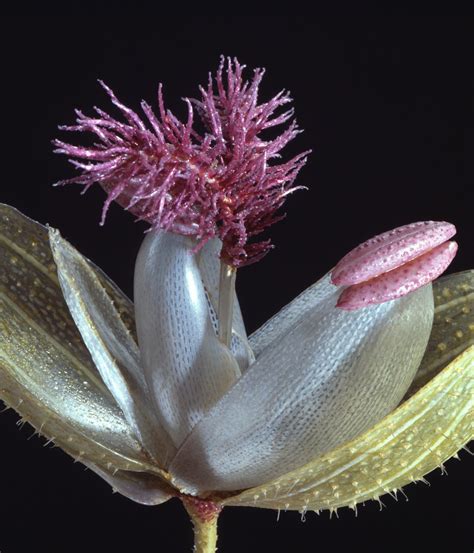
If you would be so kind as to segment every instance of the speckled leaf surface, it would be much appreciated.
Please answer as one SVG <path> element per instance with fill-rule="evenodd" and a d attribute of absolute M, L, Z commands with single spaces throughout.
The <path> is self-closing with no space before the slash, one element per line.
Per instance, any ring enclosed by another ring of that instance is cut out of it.
<path fill-rule="evenodd" d="M 9 206 L 0 206 L 0 399 L 14 409 L 43 435 L 49 438 L 76 459 L 93 461 L 111 470 L 157 471 L 133 434 L 121 411 L 102 381 L 79 334 L 63 299 L 49 245 L 47 229 L 27 218 Z M 112 283 L 107 286 L 116 296 L 119 292 Z M 121 308 L 126 309 L 127 299 L 119 298 Z"/>
<path fill-rule="evenodd" d="M 57 267 L 57 272 L 64 299 L 100 376 L 122 411 L 134 434 L 159 466 L 164 466 L 170 447 L 168 436 L 156 419 L 155 410 L 146 385 L 140 361 L 140 354 L 137 344 L 124 324 L 114 304 L 90 263 L 74 247 L 61 237 L 59 231 L 50 229 L 49 237 L 52 254 Z"/>
<path fill-rule="evenodd" d="M 224 501 L 224 505 L 256 506 L 265 508 L 303 510 L 332 510 L 345 506 L 354 507 L 358 504 L 396 490 L 423 477 L 455 454 L 474 437 L 474 313 L 474 270 L 443 277 L 433 285 L 436 308 L 432 334 L 422 363 L 406 400 L 398 408 L 365 434 L 294 471 L 262 486 L 247 490 Z"/>
<path fill-rule="evenodd" d="M 86 466 L 96 473 L 110 485 L 113 493 L 119 493 L 140 504 L 153 506 L 163 503 L 176 494 L 175 490 L 162 481 L 164 480 L 155 474 L 122 470 L 116 470 L 86 462 Z"/>
<path fill-rule="evenodd" d="M 474 270 L 469 270 L 442 277 L 433 283 L 433 291 L 435 307 L 435 314 L 429 343 L 420 367 L 408 392 L 407 397 L 411 396 L 437 374 L 453 360 L 470 346 L 474 344 Z"/>

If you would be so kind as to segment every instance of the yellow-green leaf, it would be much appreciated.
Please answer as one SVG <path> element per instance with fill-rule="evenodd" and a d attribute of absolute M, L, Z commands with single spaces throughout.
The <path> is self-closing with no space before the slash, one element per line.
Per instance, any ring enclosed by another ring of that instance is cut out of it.
<path fill-rule="evenodd" d="M 414 380 L 406 396 L 411 396 L 444 368 L 449 363 L 474 343 L 474 269 L 442 277 L 433 283 L 433 290 L 435 309 L 433 325 L 428 346 Z"/>
<path fill-rule="evenodd" d="M 0 398 L 40 432 L 77 459 L 97 463 L 111 470 L 157 471 L 131 431 L 122 413 L 102 381 L 79 334 L 63 299 L 49 245 L 47 229 L 27 218 L 10 206 L 0 206 Z M 127 300 L 120 296 L 115 286 L 108 282 L 108 288 L 115 296 L 114 300 L 126 311 Z"/>

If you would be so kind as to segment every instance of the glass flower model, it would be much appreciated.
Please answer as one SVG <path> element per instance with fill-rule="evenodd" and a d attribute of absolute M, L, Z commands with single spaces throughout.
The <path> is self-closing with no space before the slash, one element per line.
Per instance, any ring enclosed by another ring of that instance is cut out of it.
<path fill-rule="evenodd" d="M 49 439 L 104 478 L 119 492 L 140 503 L 156 505 L 178 496 L 193 519 L 197 552 L 215 551 L 217 516 L 223 507 L 244 506 L 305 511 L 335 510 L 393 493 L 443 464 L 473 437 L 474 335 L 474 271 L 466 271 L 436 280 L 456 254 L 453 224 L 429 221 L 407 225 L 375 237 L 346 255 L 336 266 L 248 338 L 235 293 L 235 270 L 260 259 L 272 247 L 268 241 L 254 241 L 258 234 L 279 219 L 278 210 L 295 187 L 294 181 L 308 153 L 281 162 L 280 150 L 299 133 L 292 110 L 279 110 L 291 101 L 286 91 L 263 103 L 257 101 L 262 69 L 246 82 L 238 60 L 223 60 L 198 99 L 185 99 L 189 115 L 183 123 L 165 108 L 160 86 L 157 115 L 142 101 L 143 119 L 124 105 L 103 85 L 121 115 L 119 121 L 96 107 L 94 117 L 77 112 L 77 124 L 63 130 L 94 133 L 97 142 L 87 148 L 55 140 L 56 151 L 67 155 L 80 173 L 65 183 L 100 184 L 107 194 L 103 215 L 113 200 L 149 225 L 135 265 L 135 305 L 103 273 L 62 238 L 58 231 L 35 223 L 8 206 L 1 207 L 0 231 L 1 279 L 0 398 Z M 266 130 L 283 125 L 283 132 L 265 140 Z"/>

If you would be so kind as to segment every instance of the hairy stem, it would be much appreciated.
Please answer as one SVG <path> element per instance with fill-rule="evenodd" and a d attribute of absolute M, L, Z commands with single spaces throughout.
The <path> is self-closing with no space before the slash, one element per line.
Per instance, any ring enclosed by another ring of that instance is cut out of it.
<path fill-rule="evenodd" d="M 221 261 L 219 291 L 218 314 L 219 325 L 218 330 L 219 339 L 229 348 L 231 342 L 232 334 L 233 309 L 236 274 L 236 269 L 222 262 Z"/>
<path fill-rule="evenodd" d="M 194 530 L 194 553 L 215 553 L 217 549 L 217 524 L 219 515 L 221 510 L 220 506 L 212 502 L 190 497 L 183 497 L 182 501 L 192 521 Z"/>

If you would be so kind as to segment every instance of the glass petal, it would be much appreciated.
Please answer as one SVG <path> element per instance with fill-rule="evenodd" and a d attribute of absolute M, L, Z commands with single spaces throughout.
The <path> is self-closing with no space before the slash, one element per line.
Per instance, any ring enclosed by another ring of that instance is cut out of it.
<path fill-rule="evenodd" d="M 170 471 L 179 487 L 190 494 L 210 490 L 233 490 L 258 485 L 304 464 L 316 456 L 332 449 L 365 431 L 396 407 L 406 392 L 420 363 L 429 338 L 433 315 L 433 302 L 431 286 L 426 286 L 401 299 L 351 312 L 334 308 L 339 292 L 326 278 L 319 282 L 322 300 L 281 338 L 265 349 L 237 383 L 196 427 L 171 464 Z"/>
<path fill-rule="evenodd" d="M 207 242 L 199 253 L 198 263 L 206 294 L 209 300 L 209 307 L 215 331 L 218 332 L 218 319 L 217 315 L 218 311 L 219 290 L 220 261 L 219 257 L 222 246 L 222 242 L 218 239 L 214 239 Z M 255 359 L 252 350 L 249 344 L 245 327 L 238 299 L 236 294 L 234 294 L 234 306 L 232 330 L 232 339 L 230 347 L 242 373 Z"/>
<path fill-rule="evenodd" d="M 135 275 L 135 302 L 137 329 L 145 377 L 154 396 L 156 408 L 161 422 L 178 448 L 194 426 L 208 410 L 232 385 L 240 373 L 238 366 L 229 349 L 220 342 L 215 333 L 209 314 L 207 301 L 196 258 L 191 251 L 195 244 L 191 239 L 165 232 L 150 232 L 145 239 L 137 259 Z"/>
<path fill-rule="evenodd" d="M 350 507 L 356 510 L 357 504 L 371 500 L 378 500 L 380 496 L 387 493 L 396 496 L 398 490 L 410 483 L 420 480 L 431 471 L 439 467 L 444 470 L 443 463 L 453 456 L 474 437 L 474 346 L 470 346 L 414 395 L 370 430 L 349 443 L 315 459 L 303 467 L 256 488 L 249 489 L 240 494 L 223 501 L 223 505 L 245 506 L 306 511 L 335 510 L 341 507 Z"/>
<path fill-rule="evenodd" d="M 149 457 L 133 434 L 130 427 L 97 371 L 64 302 L 49 244 L 47 229 L 27 218 L 13 208 L 3 205 L 0 209 L 0 398 L 14 409 L 43 435 L 52 440 L 76 459 L 88 460 L 121 469 L 159 471 L 152 466 Z"/>
<path fill-rule="evenodd" d="M 258 358 L 264 349 L 272 343 L 276 343 L 280 340 L 309 313 L 316 308 L 325 297 L 327 292 L 326 277 L 318 281 L 306 289 L 259 328 L 249 338 L 249 342 L 256 358 Z"/>
<path fill-rule="evenodd" d="M 124 413 L 127 420 L 142 443 L 154 458 L 164 467 L 174 450 L 173 444 L 163 428 L 156 419 L 153 402 L 150 397 L 141 367 L 138 347 L 123 323 L 116 309 L 88 261 L 66 241 L 62 239 L 58 231 L 50 229 L 51 246 L 65 300 L 86 345 L 103 380 Z"/>

